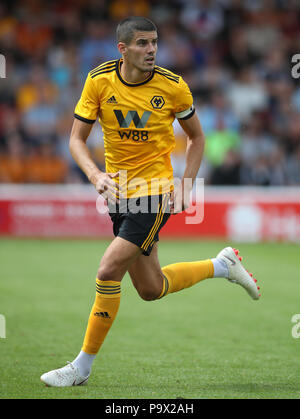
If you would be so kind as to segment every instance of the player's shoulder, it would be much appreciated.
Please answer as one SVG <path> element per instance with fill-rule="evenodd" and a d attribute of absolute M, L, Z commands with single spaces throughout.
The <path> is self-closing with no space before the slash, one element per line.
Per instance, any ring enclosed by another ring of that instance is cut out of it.
<path fill-rule="evenodd" d="M 106 61 L 90 71 L 89 74 L 90 77 L 95 80 L 102 76 L 113 72 L 116 71 L 118 64 L 118 60 L 116 59 L 114 60 Z"/>
<path fill-rule="evenodd" d="M 154 73 L 156 74 L 164 80 L 165 78 L 165 81 L 170 81 L 171 84 L 179 84 L 182 79 L 182 78 L 180 75 L 176 74 L 171 71 L 167 69 L 156 65 L 154 69 Z"/>

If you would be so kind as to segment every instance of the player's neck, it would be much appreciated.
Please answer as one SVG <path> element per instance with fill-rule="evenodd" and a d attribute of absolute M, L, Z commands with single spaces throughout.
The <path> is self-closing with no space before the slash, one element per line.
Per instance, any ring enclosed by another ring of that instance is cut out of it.
<path fill-rule="evenodd" d="M 121 77 L 127 82 L 132 83 L 140 83 L 148 79 L 152 72 L 151 71 L 143 72 L 132 66 L 128 63 L 124 61 L 121 61 L 120 70 Z"/>

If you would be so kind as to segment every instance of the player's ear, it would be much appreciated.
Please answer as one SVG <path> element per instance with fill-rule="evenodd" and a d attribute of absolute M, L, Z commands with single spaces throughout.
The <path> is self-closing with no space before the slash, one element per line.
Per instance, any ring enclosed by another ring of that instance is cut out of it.
<path fill-rule="evenodd" d="M 124 55 L 122 54 L 126 54 L 127 50 L 127 47 L 125 43 L 123 42 L 119 42 L 117 45 L 118 49 L 120 53 L 120 54 Z"/>

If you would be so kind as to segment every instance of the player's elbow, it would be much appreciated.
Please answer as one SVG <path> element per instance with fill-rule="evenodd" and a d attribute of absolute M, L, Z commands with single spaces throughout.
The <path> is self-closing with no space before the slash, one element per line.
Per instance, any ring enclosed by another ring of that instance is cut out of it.
<path fill-rule="evenodd" d="M 188 139 L 188 142 L 191 147 L 192 145 L 194 149 L 199 148 L 199 150 L 203 150 L 205 146 L 205 137 L 203 133 L 199 133 L 199 134 L 194 136 L 190 136 Z"/>

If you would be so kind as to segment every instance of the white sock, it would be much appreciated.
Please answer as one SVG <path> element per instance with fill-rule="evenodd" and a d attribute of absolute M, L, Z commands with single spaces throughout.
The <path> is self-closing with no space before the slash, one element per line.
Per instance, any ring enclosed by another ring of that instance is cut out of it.
<path fill-rule="evenodd" d="M 214 277 L 227 278 L 229 277 L 229 273 L 228 268 L 226 263 L 223 259 L 219 258 L 213 258 L 211 260 L 214 266 Z"/>
<path fill-rule="evenodd" d="M 90 373 L 92 365 L 93 362 L 96 355 L 94 355 L 88 354 L 82 351 L 81 350 L 77 357 L 72 363 L 75 366 L 79 369 L 79 373 L 84 377 L 87 377 Z"/>

